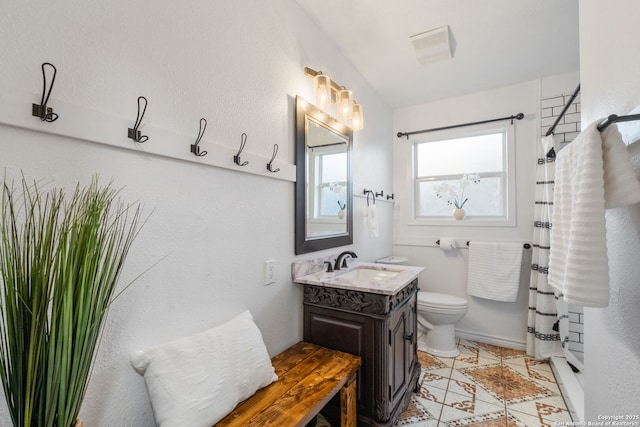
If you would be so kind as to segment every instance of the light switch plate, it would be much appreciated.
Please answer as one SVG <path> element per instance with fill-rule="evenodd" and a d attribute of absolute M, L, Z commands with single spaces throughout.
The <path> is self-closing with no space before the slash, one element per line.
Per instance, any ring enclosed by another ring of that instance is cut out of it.
<path fill-rule="evenodd" d="M 268 285 L 272 284 L 276 282 L 275 277 L 275 263 L 276 261 L 272 259 L 265 261 L 264 272 L 264 285 Z"/>

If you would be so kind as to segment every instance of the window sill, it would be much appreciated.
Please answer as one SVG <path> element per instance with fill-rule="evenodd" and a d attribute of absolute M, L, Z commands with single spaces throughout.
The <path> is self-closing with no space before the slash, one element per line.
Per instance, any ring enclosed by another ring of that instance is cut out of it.
<path fill-rule="evenodd" d="M 407 225 L 412 226 L 444 226 L 467 227 L 471 226 L 482 227 L 515 227 L 516 223 L 515 218 L 511 219 L 504 217 L 495 217 L 475 218 L 471 217 L 461 220 L 457 220 L 452 217 L 440 217 L 442 218 L 415 219 L 408 221 Z"/>

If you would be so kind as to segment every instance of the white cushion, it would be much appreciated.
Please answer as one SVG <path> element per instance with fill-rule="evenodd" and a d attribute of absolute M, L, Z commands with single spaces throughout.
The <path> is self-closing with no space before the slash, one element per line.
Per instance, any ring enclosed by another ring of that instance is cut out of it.
<path fill-rule="evenodd" d="M 211 427 L 235 408 L 237 404 L 254 394 L 258 389 L 278 380 L 261 335 L 249 311 L 245 311 L 230 321 L 201 333 L 176 340 L 154 348 L 131 354 L 131 364 L 144 377 L 157 425 L 161 427 L 187 426 L 192 427 Z"/>

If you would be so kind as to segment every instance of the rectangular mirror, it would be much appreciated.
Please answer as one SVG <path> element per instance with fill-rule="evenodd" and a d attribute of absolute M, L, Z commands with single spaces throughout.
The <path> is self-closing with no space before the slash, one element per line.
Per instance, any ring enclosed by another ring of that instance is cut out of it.
<path fill-rule="evenodd" d="M 296 188 L 296 218 L 295 237 L 296 255 L 345 245 L 353 244 L 352 220 L 353 216 L 351 167 L 352 149 L 352 130 L 347 126 L 298 96 L 296 102 L 296 167 L 297 171 Z"/>

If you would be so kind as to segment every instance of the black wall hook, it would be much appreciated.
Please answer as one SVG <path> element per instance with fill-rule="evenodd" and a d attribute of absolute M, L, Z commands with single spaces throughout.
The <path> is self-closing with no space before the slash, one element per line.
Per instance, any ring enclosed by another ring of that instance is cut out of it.
<path fill-rule="evenodd" d="M 279 146 L 278 148 L 278 144 L 274 144 L 274 148 L 273 153 L 271 160 L 267 163 L 266 168 L 271 172 L 275 172 L 273 173 L 280 171 L 280 168 L 274 169 L 273 168 L 273 162 L 278 152 Z"/>
<path fill-rule="evenodd" d="M 240 147 L 238 152 L 234 157 L 234 163 L 235 163 L 240 166 L 245 166 L 249 164 L 249 162 L 248 161 L 242 162 L 240 156 L 246 144 L 247 139 L 247 135 L 246 133 L 242 133 L 241 138 L 241 142 Z"/>
<path fill-rule="evenodd" d="M 145 135 L 141 135 L 141 133 L 138 129 L 141 123 L 147 108 L 148 100 L 143 96 L 138 96 L 138 105 L 137 116 L 136 121 L 133 128 L 128 128 L 128 138 L 133 139 L 135 142 L 142 143 L 146 142 L 149 138 Z M 144 102 L 144 106 L 141 113 L 141 100 L 145 101 Z"/>
<path fill-rule="evenodd" d="M 388 200 L 392 199 L 390 200 L 394 200 L 395 196 L 394 197 L 394 193 L 390 194 L 391 195 L 387 194 L 386 199 Z"/>
<path fill-rule="evenodd" d="M 53 122 L 59 118 L 58 114 L 54 113 L 52 108 L 46 106 L 53 88 L 57 71 L 56 67 L 50 63 L 46 62 L 41 65 L 43 77 L 43 90 L 40 105 L 36 104 L 32 104 L 32 116 L 39 117 L 42 121 Z M 46 64 L 53 69 L 53 74 L 50 86 L 47 88 L 47 81 L 45 69 Z"/>
<path fill-rule="evenodd" d="M 375 195 L 377 197 L 383 197 L 384 195 L 382 189 L 380 192 L 376 192 Z"/>
<path fill-rule="evenodd" d="M 207 151 L 200 151 L 200 149 L 199 144 L 203 136 L 206 129 L 207 123 L 206 119 L 201 117 L 200 121 L 199 130 L 198 136 L 194 144 L 191 144 L 190 149 L 193 154 L 199 157 L 203 157 L 203 156 L 207 155 Z"/>

